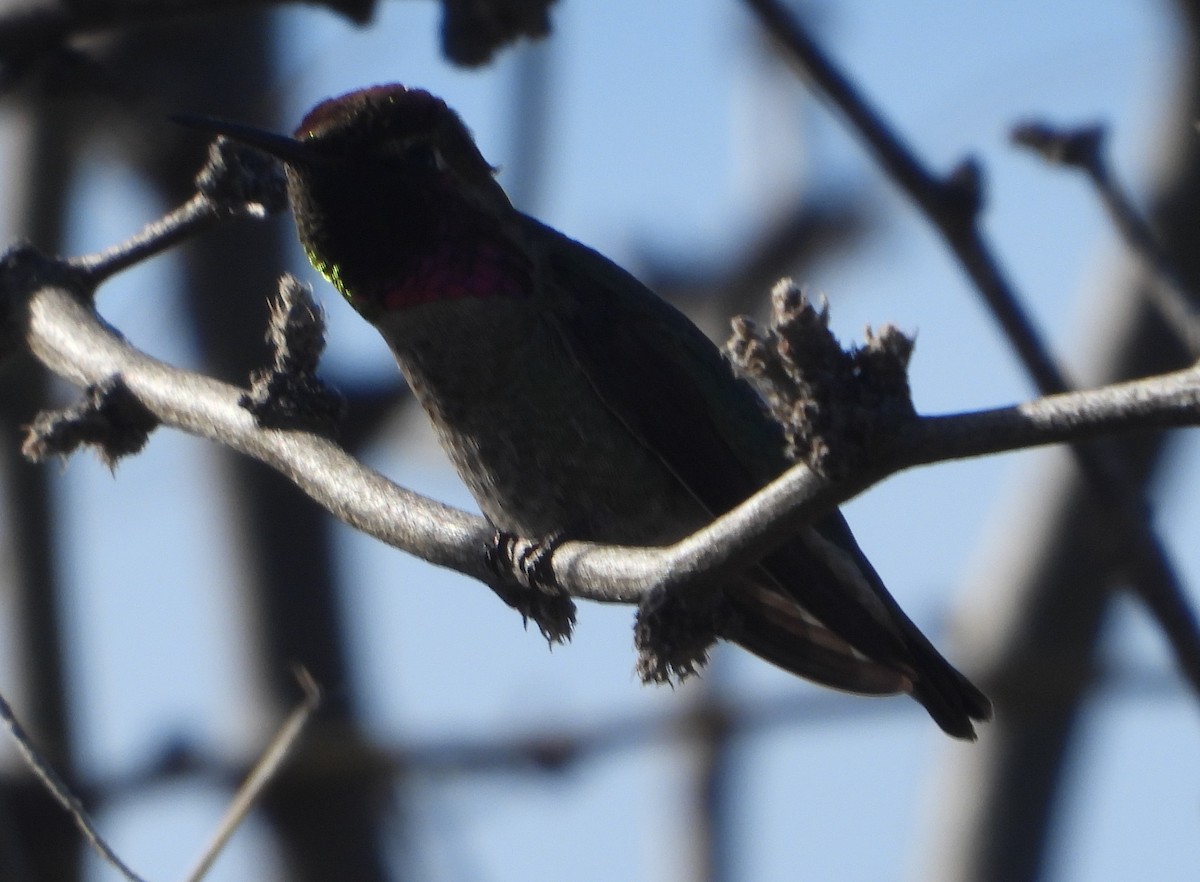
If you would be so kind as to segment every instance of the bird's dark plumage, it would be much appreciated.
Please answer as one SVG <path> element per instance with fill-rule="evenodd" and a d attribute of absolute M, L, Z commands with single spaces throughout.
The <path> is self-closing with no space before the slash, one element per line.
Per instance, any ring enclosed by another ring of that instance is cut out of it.
<path fill-rule="evenodd" d="M 308 114 L 292 140 L 231 125 L 215 129 L 272 153 L 287 162 L 292 205 L 302 242 L 313 262 L 384 336 L 456 467 L 488 517 L 500 529 L 532 537 L 564 531 L 577 538 L 628 544 L 673 543 L 738 504 L 787 468 L 783 436 L 749 385 L 735 376 L 720 351 L 688 319 L 607 258 L 513 209 L 460 119 L 436 97 L 400 86 L 381 86 L 325 101 Z M 832 512 L 722 589 L 721 636 L 796 674 L 839 689 L 866 694 L 911 693 L 946 732 L 973 739 L 973 722 L 990 718 L 989 700 L 942 657 L 900 609 L 860 550 L 840 513 Z"/>

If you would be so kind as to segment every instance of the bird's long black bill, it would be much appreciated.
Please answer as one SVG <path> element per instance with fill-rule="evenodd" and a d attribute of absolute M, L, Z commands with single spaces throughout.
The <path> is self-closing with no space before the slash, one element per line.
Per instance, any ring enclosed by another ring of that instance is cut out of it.
<path fill-rule="evenodd" d="M 170 115 L 172 121 L 183 126 L 216 135 L 221 135 L 271 155 L 286 163 L 299 165 L 312 164 L 321 161 L 322 157 L 305 142 L 283 135 L 246 125 L 198 115 L 182 113 Z"/>

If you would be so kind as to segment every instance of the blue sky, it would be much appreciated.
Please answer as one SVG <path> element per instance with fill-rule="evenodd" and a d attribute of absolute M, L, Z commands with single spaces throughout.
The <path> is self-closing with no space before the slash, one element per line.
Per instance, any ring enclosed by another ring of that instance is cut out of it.
<path fill-rule="evenodd" d="M 554 10 L 555 38 L 543 51 L 554 81 L 541 194 L 528 210 L 636 271 L 648 257 L 686 261 L 732 254 L 792 197 L 839 187 L 870 197 L 873 233 L 849 258 L 818 263 L 803 284 L 830 297 L 835 328 L 844 340 L 860 338 L 864 326 L 891 322 L 919 335 L 911 376 L 919 410 L 943 412 L 1009 403 L 1033 395 L 993 323 L 935 236 L 877 172 L 859 147 L 789 75 L 763 65 L 750 19 L 738 3 L 562 0 Z M 1095 293 L 1118 270 L 1117 243 L 1081 179 L 1047 169 L 1006 144 L 1010 124 L 1032 114 L 1067 123 L 1110 122 L 1114 162 L 1137 194 L 1148 181 L 1172 92 L 1178 40 L 1166 5 L 1135 2 L 882 3 L 854 0 L 820 6 L 823 37 L 838 59 L 933 168 L 945 171 L 969 152 L 987 169 L 987 231 L 1039 325 L 1064 361 L 1078 369 Z M 121 465 L 115 478 L 87 456 L 70 462 L 59 485 L 71 504 L 71 643 L 87 768 L 104 775 L 132 768 L 173 733 L 183 732 L 213 750 L 241 756 L 270 730 L 244 689 L 249 660 L 239 654 L 238 571 L 217 549 L 231 540 L 210 489 L 218 469 L 212 449 L 191 439 L 160 431 L 144 454 Z M 631 610 L 585 605 L 574 644 L 551 653 L 483 588 L 345 530 L 341 531 L 353 647 L 372 734 L 393 743 L 598 724 L 614 717 L 684 708 L 696 691 L 643 688 L 632 675 Z M 917 879 L 924 864 L 933 776 L 953 748 L 914 703 L 844 699 L 830 719 L 774 728 L 739 744 L 735 858 L 742 879 Z M 659 743 L 591 760 L 563 778 L 420 779 L 402 804 L 417 833 L 416 860 L 430 878 L 686 879 L 688 751 Z M 1198 717 L 1157 635 L 1134 602 L 1119 603 L 1108 640 L 1111 658 L 1163 684 L 1149 695 L 1103 692 L 1090 706 L 1053 849 L 1053 878 L 1073 882 L 1188 877 L 1200 861 Z M 953 659 L 959 651 L 951 625 L 983 567 L 1005 551 L 1004 524 L 1054 454 L 1030 453 L 930 468 L 894 477 L 846 507 L 857 536 L 898 599 Z M 504 168 L 519 149 L 508 128 L 516 52 L 477 72 L 450 69 L 437 55 L 437 8 L 429 3 L 391 3 L 370 30 L 355 30 L 314 9 L 286 12 L 281 52 L 287 117 L 294 120 L 319 99 L 371 83 L 401 81 L 441 94 L 471 125 L 488 159 Z M 225 804 L 221 792 L 166 787 L 107 812 L 101 821 L 126 860 L 152 879 L 180 877 Z M 100 292 L 101 312 L 138 344 L 183 364 L 199 360 L 170 316 L 169 258 L 128 273 Z M 123 236 L 154 213 L 113 157 L 96 157 L 72 250 L 95 250 Z M 421 426 L 397 426 L 368 460 L 401 483 L 464 507 L 471 503 Z M 314 276 L 330 318 L 330 375 L 392 370 L 382 342 Z M 744 699 L 821 694 L 736 651 L 721 654 L 709 681 Z M 1200 584 L 1196 495 L 1167 489 L 1156 502 L 1159 525 L 1190 584 Z M 215 868 L 212 880 L 270 878 L 271 851 L 251 826 Z M 160 549 L 154 567 L 134 570 L 113 549 L 131 533 Z M 1200 458 L 1191 437 L 1179 445 L 1172 488 L 1197 487 Z"/>

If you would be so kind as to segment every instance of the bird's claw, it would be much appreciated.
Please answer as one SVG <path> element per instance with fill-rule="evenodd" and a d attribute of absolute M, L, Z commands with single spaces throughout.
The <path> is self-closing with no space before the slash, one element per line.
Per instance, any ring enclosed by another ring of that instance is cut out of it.
<path fill-rule="evenodd" d="M 485 551 L 487 564 L 499 580 L 491 586 L 501 599 L 520 613 L 526 623 L 531 619 L 551 644 L 569 641 L 575 620 L 575 603 L 558 585 L 551 566 L 554 549 L 566 538 L 560 530 L 538 540 L 531 540 L 497 529 Z"/>

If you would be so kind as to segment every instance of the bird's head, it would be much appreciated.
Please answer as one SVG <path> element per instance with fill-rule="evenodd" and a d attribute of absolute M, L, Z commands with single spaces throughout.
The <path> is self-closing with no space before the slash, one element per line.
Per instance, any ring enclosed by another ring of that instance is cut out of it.
<path fill-rule="evenodd" d="M 312 263 L 368 318 L 432 300 L 519 294 L 528 283 L 528 262 L 510 235 L 514 210 L 460 118 L 442 100 L 422 90 L 387 84 L 328 99 L 310 110 L 291 137 L 238 124 L 206 120 L 197 125 L 273 155 L 286 164 L 291 205 L 302 244 Z"/>

